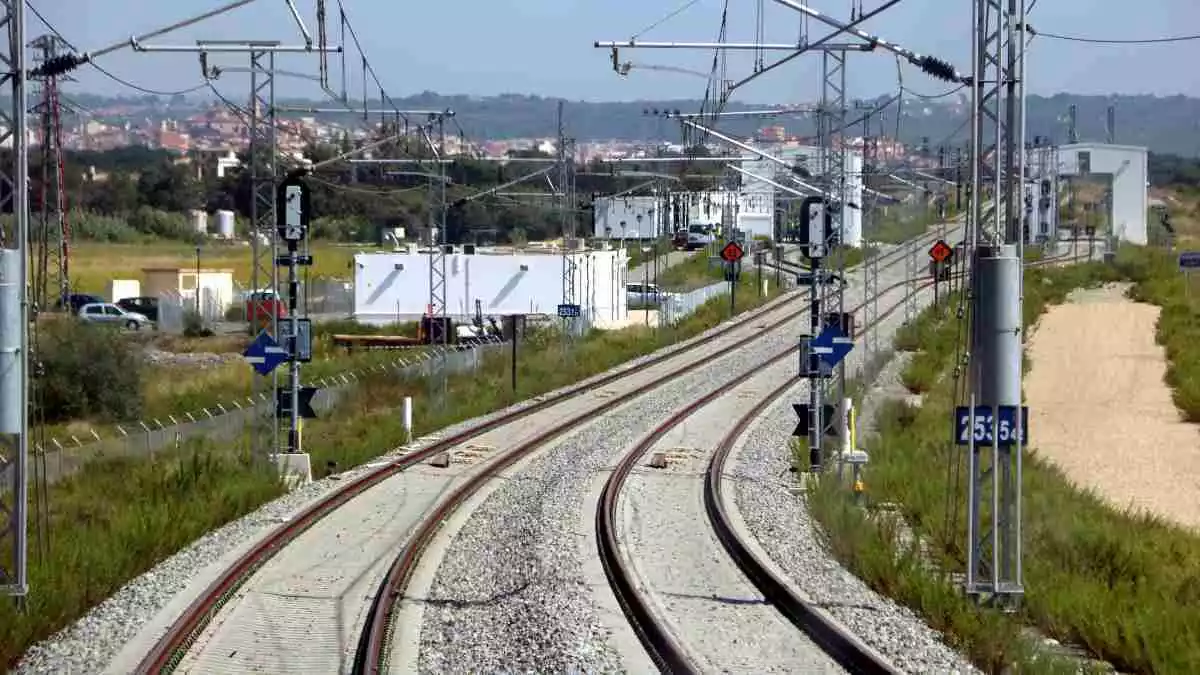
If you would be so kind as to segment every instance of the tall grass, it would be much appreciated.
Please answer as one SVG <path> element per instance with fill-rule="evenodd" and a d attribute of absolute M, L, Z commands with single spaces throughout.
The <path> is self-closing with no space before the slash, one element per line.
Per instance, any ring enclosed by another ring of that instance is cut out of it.
<path fill-rule="evenodd" d="M 27 613 L 17 613 L 11 603 L 0 603 L 0 663 L 11 668 L 30 645 L 59 631 L 128 582 L 210 530 L 250 512 L 284 492 L 276 476 L 244 462 L 245 452 L 234 444 L 195 443 L 149 460 L 102 460 L 89 465 L 88 470 L 50 487 L 51 520 L 47 532 L 48 551 L 31 555 L 31 598 Z M 423 434 L 572 383 L 711 328 L 730 315 L 729 299 L 723 296 L 715 298 L 674 327 L 655 330 L 641 327 L 609 332 L 594 331 L 576 341 L 566 352 L 559 341 L 535 333 L 518 351 L 518 391 L 510 390 L 508 355 L 487 357 L 476 372 L 447 377 L 448 402 L 438 408 L 427 403 L 428 383 L 383 372 L 363 379 L 362 385 L 326 415 L 305 425 L 304 440 L 318 478 L 326 474 L 331 466 L 344 471 L 406 442 L 399 409 L 405 395 L 416 398 L 415 432 Z M 738 312 L 764 303 L 752 289 L 753 281 L 742 279 L 746 289 L 736 296 Z"/>
<path fill-rule="evenodd" d="M 920 349 L 902 376 L 925 395 L 918 409 L 896 401 L 884 406 L 877 418 L 879 437 L 868 468 L 868 511 L 885 502 L 900 504 L 903 523 L 923 545 L 920 554 L 896 536 L 897 523 L 882 517 L 869 517 L 846 500 L 843 492 L 826 484 L 813 500 L 813 511 L 825 529 L 836 555 L 874 588 L 913 608 L 983 669 L 994 673 L 1013 667 L 1022 672 L 1059 672 L 1064 663 L 1041 654 L 1020 633 L 1026 623 L 1057 639 L 1077 644 L 1127 673 L 1200 673 L 1200 535 L 1157 519 L 1113 509 L 1093 494 L 1075 487 L 1067 477 L 1032 451 L 1026 456 L 1023 509 L 1026 594 L 1019 614 L 1006 615 L 975 607 L 937 570 L 956 571 L 965 567 L 965 480 L 961 449 L 949 445 L 948 427 L 954 400 L 949 372 L 957 328 L 954 316 L 929 312 L 899 335 L 897 347 Z M 1062 301 L 1071 289 L 1133 276 L 1141 292 L 1165 297 L 1176 284 L 1165 277 L 1167 266 L 1150 252 L 1131 250 L 1122 254 L 1113 268 L 1097 264 L 1026 272 L 1026 322 L 1032 322 L 1050 305 Z"/>

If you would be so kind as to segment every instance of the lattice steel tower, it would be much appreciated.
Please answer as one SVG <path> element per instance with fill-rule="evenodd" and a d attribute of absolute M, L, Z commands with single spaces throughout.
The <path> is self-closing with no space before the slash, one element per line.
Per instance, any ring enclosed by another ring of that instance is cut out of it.
<path fill-rule="evenodd" d="M 1025 0 L 976 0 L 973 7 L 972 156 L 968 241 L 973 243 L 971 275 L 978 283 L 983 257 L 974 257 L 980 246 L 988 246 L 989 267 L 1000 257 L 1015 257 L 1019 267 L 1022 239 L 1024 148 L 1023 136 L 1024 90 L 1021 80 L 1024 64 Z M 976 444 L 969 458 L 968 551 L 966 590 L 977 598 L 1006 603 L 1022 595 L 1020 499 L 1021 454 L 1018 447 L 998 445 L 998 450 Z M 972 346 L 969 368 L 973 401 L 987 405 L 1020 403 L 1020 365 L 1019 344 L 1014 363 L 1000 363 L 980 352 L 996 353 L 997 330 L 1011 335 L 1011 325 L 999 326 L 996 293 L 974 293 L 970 318 Z M 983 179 L 989 173 L 993 208 L 985 213 Z M 1019 307 L 1019 288 L 1011 290 Z"/>
<path fill-rule="evenodd" d="M 822 85 L 821 110 L 819 115 L 822 173 L 827 183 L 827 189 L 832 198 L 834 241 L 826 242 L 826 250 L 832 252 L 840 243 L 844 232 L 848 200 L 846 167 L 847 153 L 845 141 L 846 133 L 847 104 L 845 99 L 846 81 L 846 51 L 827 49 L 821 52 L 822 66 Z M 843 312 L 845 296 L 843 281 L 833 285 L 822 283 L 822 311 L 827 314 L 832 311 Z M 838 368 L 839 374 L 837 385 L 839 396 L 845 393 L 846 367 L 844 359 Z M 840 279 L 845 280 L 844 267 L 845 258 L 841 257 Z"/>
<path fill-rule="evenodd" d="M 61 105 L 58 85 L 69 77 L 65 75 L 50 75 L 37 78 L 34 97 L 38 102 L 34 109 L 39 119 L 39 184 L 37 192 L 37 218 L 32 223 L 32 300 L 40 311 L 46 311 L 59 302 L 65 307 L 70 288 L 69 275 L 69 250 L 70 234 L 67 211 L 62 142 Z M 41 35 L 28 45 L 37 51 L 36 63 L 44 63 L 61 54 L 68 47 L 62 39 L 52 35 Z"/>
<path fill-rule="evenodd" d="M 575 243 L 576 235 L 574 205 L 574 178 L 573 161 L 574 155 L 573 140 L 566 137 L 564 114 L 564 102 L 560 100 L 557 105 L 557 140 L 556 144 L 557 178 L 557 187 L 555 191 L 556 206 L 560 213 L 563 244 L 562 261 L 562 304 L 576 304 L 576 276 Z"/>
<path fill-rule="evenodd" d="M 282 301 L 278 293 L 278 268 L 275 262 L 280 249 L 277 229 L 276 194 L 279 177 L 275 96 L 275 53 L 268 50 L 250 52 L 249 139 L 249 158 L 252 196 L 250 207 L 252 264 L 251 275 L 252 294 L 247 304 L 249 328 L 251 335 L 266 329 L 275 339 L 279 340 L 277 309 Z M 254 377 L 254 398 L 256 402 L 265 401 L 269 412 L 251 427 L 251 448 L 255 458 L 280 452 L 280 428 L 273 411 L 279 375 L 273 373 L 267 377 Z M 251 47 L 258 46 L 271 47 L 278 43 L 251 43 Z"/>

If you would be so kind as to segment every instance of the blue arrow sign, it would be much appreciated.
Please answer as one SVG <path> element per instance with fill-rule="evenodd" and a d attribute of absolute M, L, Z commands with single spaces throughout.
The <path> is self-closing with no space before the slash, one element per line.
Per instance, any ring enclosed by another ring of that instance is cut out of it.
<path fill-rule="evenodd" d="M 288 353 L 264 330 L 259 333 L 243 354 L 247 362 L 251 364 L 257 373 L 264 376 L 269 374 L 280 365 L 288 360 Z"/>
<path fill-rule="evenodd" d="M 828 326 L 811 342 L 811 347 L 825 365 L 832 368 L 839 364 L 853 349 L 853 340 L 844 335 L 839 326 Z"/>

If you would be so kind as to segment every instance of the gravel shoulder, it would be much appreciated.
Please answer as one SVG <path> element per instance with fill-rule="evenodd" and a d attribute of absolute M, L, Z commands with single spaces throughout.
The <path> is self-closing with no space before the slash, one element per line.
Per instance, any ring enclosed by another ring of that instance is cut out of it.
<path fill-rule="evenodd" d="M 638 671 L 633 660 L 645 657 L 619 610 L 596 560 L 594 517 L 596 486 L 622 452 L 638 438 L 688 402 L 793 344 L 802 327 L 777 331 L 748 346 L 611 413 L 598 417 L 592 424 L 542 452 L 525 469 L 504 482 L 472 514 L 446 550 L 430 590 L 421 633 L 419 672 L 504 671 Z M 880 289 L 904 276 L 903 263 L 881 272 Z M 846 305 L 853 305 L 862 290 L 850 287 Z M 895 290 L 888 303 L 903 297 L 903 289 Z M 677 509 L 678 498 L 660 508 Z M 778 438 L 786 439 L 790 426 Z"/>

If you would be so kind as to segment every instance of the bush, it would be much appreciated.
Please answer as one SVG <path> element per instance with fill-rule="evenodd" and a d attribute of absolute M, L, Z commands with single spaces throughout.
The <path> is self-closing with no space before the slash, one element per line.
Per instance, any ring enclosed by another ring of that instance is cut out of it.
<path fill-rule="evenodd" d="M 183 335 L 189 338 L 210 337 L 215 333 L 206 326 L 202 316 L 194 310 L 189 310 L 185 312 L 183 319 Z"/>
<path fill-rule="evenodd" d="M 143 360 L 134 345 L 125 339 L 118 330 L 101 326 L 89 325 L 73 319 L 64 318 L 45 322 L 40 326 L 36 356 L 43 372 L 36 382 L 41 399 L 40 406 L 50 423 L 76 419 L 125 420 L 138 418 L 143 408 L 142 385 Z"/>

